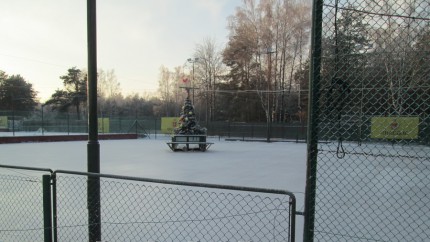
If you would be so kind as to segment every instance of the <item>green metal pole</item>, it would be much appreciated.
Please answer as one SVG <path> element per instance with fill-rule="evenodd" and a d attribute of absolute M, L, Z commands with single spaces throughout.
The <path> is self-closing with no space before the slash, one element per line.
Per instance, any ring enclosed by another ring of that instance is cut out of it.
<path fill-rule="evenodd" d="M 87 0 L 87 27 L 88 49 L 88 124 L 89 130 L 88 130 L 87 159 L 87 168 L 89 173 L 100 173 L 100 148 L 98 140 L 97 104 L 97 51 L 96 4 L 96 0 Z M 92 242 L 101 241 L 101 222 L 100 199 L 100 182 L 99 177 L 88 176 L 87 196 L 88 208 L 88 217 L 89 241 Z"/>
<path fill-rule="evenodd" d="M 323 4 L 323 0 L 313 0 L 312 27 L 312 35 L 311 58 L 309 92 L 309 102 L 308 121 L 309 121 L 307 137 L 308 142 L 307 151 L 307 166 L 306 179 L 305 200 L 304 223 L 304 242 L 312 242 L 314 238 L 315 207 L 316 201 L 316 184 L 318 149 L 318 126 L 319 110 L 320 88 L 321 55 L 322 22 Z"/>
<path fill-rule="evenodd" d="M 42 136 L 44 136 L 44 115 L 43 108 L 44 110 L 44 106 L 42 103 L 41 107 L 41 111 L 42 125 L 41 123 L 42 131 Z"/>
<path fill-rule="evenodd" d="M 14 102 L 13 100 L 12 102 L 12 111 L 13 121 L 12 119 L 13 123 L 12 121 L 13 136 L 15 136 L 15 109 L 13 101 Z"/>
<path fill-rule="evenodd" d="M 138 112 L 136 107 L 135 114 L 135 133 L 137 137 L 138 134 Z"/>
<path fill-rule="evenodd" d="M 53 242 L 57 242 L 58 241 L 57 230 L 58 225 L 57 220 L 57 192 L 56 185 L 57 187 L 56 180 L 56 174 L 53 174 L 51 175 L 52 179 L 52 205 L 53 229 Z"/>
<path fill-rule="evenodd" d="M 50 175 L 44 175 L 42 176 L 43 192 L 43 204 L 44 224 L 44 242 L 52 242 L 52 227 L 51 198 L 51 185 L 50 183 L 51 179 Z"/>
<path fill-rule="evenodd" d="M 70 119 L 68 111 L 67 113 L 67 132 L 69 136 L 70 134 Z"/>
<path fill-rule="evenodd" d="M 154 129 L 155 139 L 157 139 L 157 118 L 155 118 L 155 125 Z"/>

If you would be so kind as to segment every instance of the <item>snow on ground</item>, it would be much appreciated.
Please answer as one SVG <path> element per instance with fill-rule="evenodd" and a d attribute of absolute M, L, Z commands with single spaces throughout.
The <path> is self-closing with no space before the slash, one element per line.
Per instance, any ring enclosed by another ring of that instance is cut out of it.
<path fill-rule="evenodd" d="M 336 144 L 321 144 L 320 150 L 323 162 L 319 168 L 319 181 L 323 191 L 318 193 L 317 214 L 317 226 L 330 224 L 330 228 L 323 226 L 330 232 L 336 231 L 341 235 L 346 235 L 350 232 L 364 239 L 379 239 L 387 241 L 396 241 L 396 232 L 413 242 L 427 237 L 428 232 L 424 232 L 430 226 L 428 214 L 408 216 L 411 212 L 423 209 L 428 212 L 429 206 L 428 189 L 426 185 L 430 176 L 427 158 L 418 163 L 414 159 L 400 156 L 413 153 L 426 158 L 430 152 L 430 147 L 414 146 L 389 146 L 381 144 L 369 144 L 359 147 L 354 144 L 345 144 L 345 151 L 350 151 L 344 159 L 337 159 L 332 154 L 336 149 Z M 160 179 L 287 190 L 294 193 L 297 199 L 297 211 L 303 211 L 306 167 L 306 144 L 290 142 L 257 142 L 227 141 L 217 138 L 207 140 L 214 143 L 207 152 L 172 152 L 165 143 L 169 141 L 169 136 L 160 136 L 134 140 L 100 140 L 101 162 L 101 173 Z M 72 142 L 0 144 L 0 164 L 8 165 L 38 167 L 59 170 L 87 171 L 87 141 L 76 141 Z M 296 233 L 296 241 L 300 241 L 303 233 L 303 216 L 297 216 Z M 329 187 L 333 184 L 346 184 L 347 190 L 340 192 Z M 319 230 L 321 241 L 331 241 L 330 237 Z M 391 222 L 398 219 L 405 222 L 393 229 Z M 362 149 L 367 154 L 354 153 Z M 374 154 L 375 158 L 370 158 L 368 153 Z M 425 222 L 417 225 L 415 220 Z M 355 194 L 353 189 L 360 189 Z M 413 229 L 407 224 L 414 224 Z"/>
<path fill-rule="evenodd" d="M 215 143 L 207 152 L 172 152 L 166 144 L 168 137 L 158 135 L 157 139 L 117 140 L 100 140 L 100 159 L 101 173 L 162 179 L 220 184 L 281 189 L 299 193 L 304 193 L 306 161 L 306 145 L 301 143 L 283 142 L 276 142 L 272 143 L 258 142 L 224 141 L 223 139 L 214 138 L 207 140 Z M 0 164 L 49 168 L 55 170 L 60 170 L 87 171 L 87 141 L 68 142 L 4 144 L 0 145 Z"/>
<path fill-rule="evenodd" d="M 303 211 L 306 167 L 306 144 L 290 142 L 276 142 L 270 143 L 260 142 L 227 141 L 217 138 L 209 138 L 208 142 L 215 143 L 205 152 L 172 152 L 166 144 L 171 137 L 158 135 L 157 137 L 133 140 L 100 140 L 100 158 L 101 173 L 159 179 L 229 185 L 287 190 L 294 193 L 297 199 L 297 211 Z M 0 144 L 0 164 L 7 165 L 47 168 L 58 170 L 87 171 L 87 141 L 75 141 L 71 142 L 58 142 L 36 143 Z M 303 218 L 297 215 L 296 236 L 297 241 L 301 240 L 303 225 Z"/>

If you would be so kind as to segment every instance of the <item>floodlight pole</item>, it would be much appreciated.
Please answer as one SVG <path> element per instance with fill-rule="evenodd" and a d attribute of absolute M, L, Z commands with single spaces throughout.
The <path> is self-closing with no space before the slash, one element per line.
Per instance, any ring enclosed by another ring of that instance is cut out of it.
<path fill-rule="evenodd" d="M 273 49 L 269 48 L 267 50 L 269 64 L 268 62 L 268 76 L 267 99 L 267 110 L 268 108 L 267 115 L 267 140 L 265 140 L 269 143 L 271 139 L 271 125 L 272 121 L 271 104 L 270 100 L 271 98 L 271 70 L 272 64 L 271 55 L 276 52 L 271 50 Z"/>
<path fill-rule="evenodd" d="M 100 148 L 98 140 L 97 104 L 97 56 L 96 11 L 96 0 L 87 0 L 87 29 L 88 51 L 88 124 L 89 128 L 87 150 L 87 169 L 89 173 L 100 173 Z M 101 220 L 100 197 L 100 177 L 88 176 L 87 196 L 88 216 L 88 224 L 89 242 L 101 241 Z"/>
<path fill-rule="evenodd" d="M 194 66 L 195 62 L 196 62 L 200 59 L 196 57 L 197 58 L 189 58 L 186 60 L 190 63 L 192 63 L 192 84 L 193 90 L 192 97 L 192 101 L 194 104 Z"/>

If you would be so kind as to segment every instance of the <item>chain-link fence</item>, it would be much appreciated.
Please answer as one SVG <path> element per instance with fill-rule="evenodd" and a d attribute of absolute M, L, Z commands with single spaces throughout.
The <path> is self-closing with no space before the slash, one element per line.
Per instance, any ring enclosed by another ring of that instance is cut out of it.
<path fill-rule="evenodd" d="M 101 233 L 102 241 L 293 241 L 294 231 L 294 223 L 295 198 L 291 193 L 279 191 L 218 186 L 210 186 L 199 184 L 159 181 L 126 177 L 100 175 Z M 77 173 L 73 174 L 69 172 L 65 174 L 60 171 L 56 174 L 57 194 L 57 226 L 58 241 L 88 241 L 87 181 L 87 174 Z"/>
<path fill-rule="evenodd" d="M 54 111 L 44 111 L 40 110 L 34 111 L 10 111 L 0 110 L 0 120 L 7 120 L 0 123 L 0 131 L 19 132 L 27 133 L 30 132 L 35 132 L 41 135 L 48 135 L 54 133 L 65 133 L 69 134 L 84 133 L 88 133 L 88 123 L 87 116 L 82 114 L 78 117 L 76 114 L 68 113 L 61 113 Z M 106 116 L 100 115 L 98 119 L 99 121 L 99 133 L 121 133 L 154 134 L 160 130 L 161 122 L 159 118 L 142 116 Z"/>
<path fill-rule="evenodd" d="M 43 205 L 44 201 L 43 181 L 42 176 L 43 173 L 50 174 L 51 170 L 47 169 L 9 169 L 8 166 L 1 166 L 0 183 L 1 198 L 0 199 L 0 241 L 21 241 L 25 242 L 40 241 L 44 240 L 45 227 L 44 218 L 44 209 Z"/>
<path fill-rule="evenodd" d="M 79 119 L 76 115 L 70 114 L 60 114 L 56 112 L 50 112 L 46 111 L 42 114 L 41 110 L 33 112 L 7 111 L 0 111 L 0 118 L 8 121 L 0 124 L 0 131 L 9 131 L 8 135 L 34 135 L 47 136 L 60 133 L 69 135 L 88 133 L 88 123 L 86 116 Z M 200 126 L 207 128 L 207 134 L 210 136 L 215 136 L 246 140 L 266 140 L 269 134 L 271 141 L 284 140 L 299 142 L 306 142 L 307 125 L 305 121 L 273 123 L 269 125 L 266 123 L 252 123 L 240 122 L 218 121 L 212 121 L 210 122 L 199 122 Z M 101 116 L 99 119 L 98 128 L 100 134 L 117 133 L 134 133 L 144 137 L 148 135 L 156 135 L 161 133 L 162 119 L 153 117 L 128 116 L 113 116 L 105 117 Z M 6 133 L 1 134 L 6 136 Z"/>
<path fill-rule="evenodd" d="M 0 189 L 2 193 L 0 216 L 0 241 L 96 241 L 92 235 L 98 231 L 101 241 L 294 241 L 296 200 L 291 192 L 276 190 L 181 182 L 67 171 L 54 171 L 43 169 L 0 165 Z M 91 219 L 92 209 L 98 210 L 98 218 Z M 50 175 L 41 176 L 32 173 L 41 171 Z M 98 201 L 92 196 L 97 193 L 101 194 Z M 98 186 L 94 187 L 90 183 L 94 184 L 94 180 Z"/>
<path fill-rule="evenodd" d="M 307 128 L 306 124 L 297 122 L 298 123 L 271 123 L 269 127 L 266 123 L 255 123 L 233 122 L 210 122 L 207 127 L 208 135 L 217 136 L 234 139 L 247 140 L 267 140 L 268 135 L 270 136 L 270 140 L 273 141 L 281 140 L 285 141 L 304 142 L 306 141 L 306 136 Z"/>
<path fill-rule="evenodd" d="M 330 0 L 326 1 L 314 1 L 314 14 L 311 110 L 306 200 L 305 241 L 430 241 L 430 36 L 430 2 L 425 0 L 389 1 L 357 0 Z"/>

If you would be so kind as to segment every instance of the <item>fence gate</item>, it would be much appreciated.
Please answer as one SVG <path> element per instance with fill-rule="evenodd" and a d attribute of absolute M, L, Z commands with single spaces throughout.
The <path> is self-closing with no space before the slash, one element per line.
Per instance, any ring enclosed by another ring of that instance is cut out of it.
<path fill-rule="evenodd" d="M 287 241 L 294 242 L 296 201 L 294 196 L 291 192 L 285 191 L 193 183 L 149 179 L 141 178 L 67 171 L 55 171 L 55 205 L 56 209 L 55 233 L 59 241 L 88 241 L 88 206 L 86 196 L 93 191 L 87 187 L 87 181 L 89 177 L 98 177 L 100 182 L 101 204 L 101 233 L 102 241 L 252 241 Z"/>
<path fill-rule="evenodd" d="M 386 0 L 315 0 L 313 12 L 312 65 L 310 124 L 308 151 L 308 162 L 304 236 L 306 241 L 430 241 L 430 50 L 430 2 L 426 0 L 406 0 L 402 1 Z"/>

